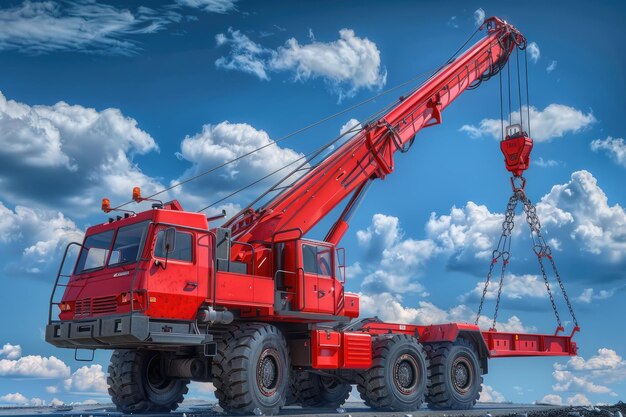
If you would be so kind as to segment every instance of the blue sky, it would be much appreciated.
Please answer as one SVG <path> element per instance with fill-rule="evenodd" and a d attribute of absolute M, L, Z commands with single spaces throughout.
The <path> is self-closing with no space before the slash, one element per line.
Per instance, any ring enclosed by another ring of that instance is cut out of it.
<path fill-rule="evenodd" d="M 483 13 L 502 17 L 517 26 L 534 46 L 528 51 L 532 131 L 535 143 L 526 193 L 534 201 L 583 331 L 576 337 L 581 357 L 574 359 L 504 359 L 492 361 L 483 398 L 518 402 L 613 403 L 626 395 L 626 337 L 622 304 L 626 286 L 626 146 L 623 125 L 626 58 L 623 28 L 626 6 L 620 2 L 503 2 L 318 1 L 309 3 L 220 0 L 177 0 L 141 2 L 65 1 L 0 2 L 0 240 L 1 296 L 0 405 L 106 400 L 105 372 L 110 354 L 98 351 L 94 364 L 75 362 L 72 351 L 56 349 L 43 342 L 48 297 L 64 244 L 80 238 L 85 228 L 106 218 L 99 210 L 100 197 L 109 197 L 114 204 L 128 201 L 133 186 L 140 185 L 146 194 L 232 158 L 439 66 L 469 37 Z M 473 320 L 491 249 L 495 245 L 510 188 L 497 142 L 500 111 L 497 79 L 463 95 L 444 112 L 442 125 L 420 132 L 411 152 L 396 158 L 396 172 L 371 188 L 342 243 L 348 251 L 349 290 L 362 293 L 362 310 L 389 320 L 419 323 Z M 347 123 L 358 123 L 400 94 L 392 93 L 223 170 L 169 193 L 189 209 L 198 209 L 332 139 Z M 498 328 L 552 332 L 556 326 L 530 246 L 527 226 L 519 215 Z M 261 191 L 255 187 L 222 205 L 231 214 Z M 212 398 L 211 386 L 196 384 L 189 397 Z M 310 234 L 322 238 L 330 219 Z M 490 292 L 485 312 L 493 314 L 493 298 Z M 559 294 L 561 317 L 568 317 Z"/>

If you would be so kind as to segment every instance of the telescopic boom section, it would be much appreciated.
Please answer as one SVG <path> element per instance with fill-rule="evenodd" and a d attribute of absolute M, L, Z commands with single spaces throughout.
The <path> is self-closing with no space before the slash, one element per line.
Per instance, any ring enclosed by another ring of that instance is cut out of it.
<path fill-rule="evenodd" d="M 525 39 L 515 27 L 500 19 L 493 17 L 486 20 L 480 29 L 487 28 L 487 36 L 457 58 L 444 66 L 420 87 L 406 97 L 401 97 L 396 105 L 381 118 L 370 123 L 315 167 L 302 176 L 275 198 L 259 209 L 246 208 L 225 225 L 232 228 L 232 237 L 241 242 L 271 241 L 275 233 L 298 229 L 304 235 L 353 192 L 353 198 L 347 206 L 352 207 L 369 181 L 378 178 L 383 179 L 394 170 L 394 155 L 397 151 L 406 152 L 412 143 L 416 133 L 423 128 L 442 123 L 441 112 L 464 91 L 475 87 L 498 72 L 508 60 L 515 47 L 525 48 Z M 347 208 L 326 237 L 327 241 L 337 244 L 347 229 L 347 214 L 351 211 Z"/>

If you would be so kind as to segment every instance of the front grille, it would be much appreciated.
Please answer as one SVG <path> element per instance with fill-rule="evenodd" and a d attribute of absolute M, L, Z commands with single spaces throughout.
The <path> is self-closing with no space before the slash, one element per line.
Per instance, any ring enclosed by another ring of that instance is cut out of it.
<path fill-rule="evenodd" d="M 97 298 L 92 299 L 92 314 L 104 314 L 114 312 L 116 312 L 117 308 L 117 300 L 116 296 L 110 296 Z"/>
<path fill-rule="evenodd" d="M 92 298 L 87 298 L 75 301 L 75 318 L 79 318 L 102 314 L 113 313 L 117 311 L 117 300 L 116 296 L 109 296 L 90 299 Z"/>
<path fill-rule="evenodd" d="M 75 317 L 83 317 L 90 316 L 91 314 L 91 299 L 89 298 L 84 298 L 86 299 L 77 300 L 75 304 Z"/>

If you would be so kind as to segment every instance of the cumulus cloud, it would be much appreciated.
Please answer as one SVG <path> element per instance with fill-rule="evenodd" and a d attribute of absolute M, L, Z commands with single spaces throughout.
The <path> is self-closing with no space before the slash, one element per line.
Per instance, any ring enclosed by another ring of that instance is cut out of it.
<path fill-rule="evenodd" d="M 296 81 L 306 81 L 310 79 L 320 78 L 327 82 L 333 92 L 338 95 L 340 100 L 344 97 L 352 97 L 361 89 L 376 90 L 385 85 L 387 73 L 381 65 L 380 52 L 375 43 L 366 38 L 360 38 L 350 29 L 339 30 L 339 39 L 331 42 L 319 42 L 312 38 L 308 44 L 301 44 L 294 38 L 287 40 L 285 44 L 276 49 L 265 48 L 237 30 L 229 29 L 228 33 L 221 33 L 216 36 L 217 46 L 226 45 L 230 47 L 229 55 L 218 58 L 215 63 L 218 68 L 243 72 L 257 76 L 260 80 L 270 80 L 269 72 L 285 72 L 291 74 Z"/>
<path fill-rule="evenodd" d="M 550 192 L 541 198 L 537 206 L 537 211 L 543 225 L 553 230 L 560 229 L 559 234 L 571 241 L 575 241 L 582 251 L 597 255 L 604 254 L 609 263 L 615 263 L 626 259 L 626 211 L 619 204 L 609 205 L 608 198 L 598 184 L 596 179 L 590 172 L 582 170 L 572 173 L 569 183 L 553 186 Z"/>
<path fill-rule="evenodd" d="M 45 406 L 46 402 L 40 398 L 36 397 L 29 399 L 22 394 L 18 392 L 14 393 L 10 393 L 2 396 L 0 396 L 0 402 L 14 405 L 38 407 Z"/>
<path fill-rule="evenodd" d="M 542 110 L 539 110 L 532 106 L 530 108 L 531 132 L 532 138 L 537 142 L 546 142 L 556 138 L 560 138 L 567 134 L 580 132 L 595 122 L 596 120 L 591 112 L 586 113 L 572 107 L 560 104 L 552 103 Z M 465 132 L 472 138 L 489 137 L 496 139 L 500 139 L 501 131 L 501 121 L 497 119 L 482 119 L 478 126 L 465 124 L 459 130 Z M 515 121 L 520 120 L 520 115 L 519 110 L 511 113 L 510 119 Z M 527 109 L 524 105 L 522 108 L 522 116 L 526 121 L 527 113 Z M 508 118 L 504 125 L 508 125 Z"/>
<path fill-rule="evenodd" d="M 58 256 L 68 243 L 74 241 L 82 241 L 83 231 L 79 229 L 73 221 L 64 216 L 61 212 L 49 210 L 37 209 L 21 206 L 17 206 L 12 210 L 8 208 L 0 201 L 0 244 L 4 244 L 4 253 L 9 255 L 4 266 L 5 271 L 24 273 L 38 274 L 54 263 L 58 262 Z M 5 345 L 1 353 L 7 352 L 7 359 L 14 359 L 20 355 L 21 351 L 19 346 Z"/>
<path fill-rule="evenodd" d="M 614 138 L 609 136 L 605 139 L 599 139 L 593 140 L 590 144 L 591 149 L 595 152 L 603 152 L 611 157 L 618 164 L 626 168 L 626 143 L 623 138 Z"/>
<path fill-rule="evenodd" d="M 562 273 L 577 279 L 588 279 L 587 272 L 593 269 L 594 279 L 610 281 L 623 277 L 626 264 L 626 210 L 618 204 L 610 205 L 608 198 L 591 173 L 583 170 L 572 173 L 569 182 L 556 185 L 536 203 L 538 216 L 541 222 L 543 235 L 555 251 L 559 251 L 559 263 Z M 436 243 L 434 254 L 444 253 L 448 257 L 448 267 L 455 270 L 479 271 L 486 267 L 501 231 L 502 214 L 490 211 L 487 207 L 468 202 L 465 207 L 452 208 L 449 215 L 432 214 L 426 225 L 426 237 Z M 518 207 L 517 221 L 513 237 L 514 242 L 528 240 L 525 218 Z M 525 270 L 521 273 L 536 272 L 533 270 Z M 534 268 L 536 263 L 526 263 Z M 581 252 L 585 255 L 594 255 L 581 257 Z M 513 252 L 514 257 L 520 253 Z"/>
<path fill-rule="evenodd" d="M 224 14 L 236 10 L 236 4 L 238 0 L 176 0 L 177 4 L 182 6 L 199 9 L 206 12 Z"/>
<path fill-rule="evenodd" d="M 579 393 L 573 396 L 568 398 L 566 402 L 568 406 L 588 406 L 592 405 L 591 401 L 583 394 Z"/>
<path fill-rule="evenodd" d="M 9 343 L 6 343 L 0 350 L 0 356 L 3 356 L 11 360 L 20 358 L 22 355 L 22 350 L 20 345 L 13 345 Z"/>
<path fill-rule="evenodd" d="M 71 51 L 117 55 L 131 55 L 141 50 L 135 37 L 161 31 L 169 24 L 180 21 L 181 15 L 167 9 L 157 11 L 141 5 L 134 11 L 92 1 L 73 1 L 61 2 L 53 1 L 37 2 L 25 1 L 20 4 L 0 10 L 0 50 L 14 50 L 25 53 L 38 54 L 59 51 Z"/>
<path fill-rule="evenodd" d="M 611 394 L 616 395 L 609 387 L 597 384 L 591 381 L 585 376 L 575 376 L 572 372 L 559 370 L 555 370 L 553 374 L 556 384 L 552 387 L 554 391 L 560 392 L 569 391 L 567 392 L 583 391 L 595 394 Z"/>
<path fill-rule="evenodd" d="M 596 354 L 586 359 L 580 356 L 570 358 L 566 363 L 554 363 L 553 377 L 556 383 L 552 387 L 555 392 L 569 392 L 575 394 L 565 402 L 569 405 L 584 405 L 590 403 L 585 394 L 607 394 L 617 398 L 618 395 L 610 385 L 619 384 L 626 380 L 626 361 L 615 350 L 607 348 L 600 348 Z"/>
<path fill-rule="evenodd" d="M 530 58 L 531 62 L 536 63 L 537 63 L 541 55 L 540 50 L 536 42 L 530 42 L 527 46 L 527 51 L 530 56 Z"/>
<path fill-rule="evenodd" d="M 144 154 L 158 150 L 156 143 L 149 134 L 138 128 L 137 121 L 122 114 L 120 110 L 111 108 L 99 111 L 95 109 L 61 102 L 51 105 L 30 105 L 7 99 L 0 92 L 0 162 L 4 168 L 0 176 L 0 192 L 13 202 L 24 204 L 47 204 L 53 207 L 63 206 L 66 213 L 81 215 L 98 210 L 100 198 L 107 196 L 128 200 L 133 186 L 141 186 L 145 195 L 163 187 L 158 182 L 144 174 L 132 160 L 133 155 Z"/>
<path fill-rule="evenodd" d="M 68 391 L 90 392 L 99 393 L 106 393 L 108 388 L 107 382 L 107 378 L 102 366 L 98 364 L 94 365 L 84 366 L 76 370 L 71 376 L 64 381 L 64 388 Z"/>
<path fill-rule="evenodd" d="M 462 304 L 446 310 L 439 307 L 428 301 L 419 301 L 416 307 L 404 306 L 402 296 L 398 294 L 382 293 L 361 293 L 360 300 L 361 316 L 366 317 L 377 316 L 384 321 L 411 324 L 420 324 L 427 325 L 441 323 L 457 322 L 474 323 L 476 316 L 476 312 Z M 532 332 L 537 330 L 533 327 L 526 327 L 517 316 L 511 316 L 506 322 L 497 322 L 496 326 L 498 330 L 508 332 Z M 478 324 L 481 329 L 488 330 L 492 325 L 492 319 L 482 315 Z"/>
<path fill-rule="evenodd" d="M 549 395 L 545 395 L 542 399 L 537 401 L 538 404 L 556 405 L 558 406 L 563 405 L 563 400 L 561 396 L 554 394 L 547 394 Z"/>
<path fill-rule="evenodd" d="M 175 196 L 183 195 L 190 190 L 197 195 L 202 196 L 195 204 L 207 204 L 207 199 L 214 201 L 245 185 L 249 184 L 301 158 L 303 155 L 289 148 L 282 148 L 273 142 L 265 131 L 256 129 L 249 124 L 224 121 L 216 125 L 204 125 L 201 132 L 192 136 L 188 136 L 181 142 L 181 151 L 177 156 L 193 164 L 181 175 L 180 180 L 188 178 L 262 147 L 263 149 L 225 167 L 216 173 L 199 179 L 173 191 Z M 288 167 L 269 180 L 275 181 L 291 171 Z M 250 189 L 253 194 L 258 188 Z M 258 187 L 267 186 L 265 182 Z M 291 169 L 296 168 L 294 163 Z"/>
<path fill-rule="evenodd" d="M 476 9 L 473 14 L 474 20 L 475 25 L 478 26 L 482 25 L 485 19 L 485 11 L 481 8 Z"/>
<path fill-rule="evenodd" d="M 505 299 L 522 300 L 526 300 L 530 298 L 547 298 L 547 293 L 545 285 L 542 276 L 527 274 L 519 275 L 507 273 L 504 280 L 502 296 Z M 461 301 L 478 300 L 482 297 L 485 282 L 478 282 L 472 291 L 461 296 Z M 498 292 L 498 282 L 491 282 L 485 295 L 485 300 L 496 300 Z"/>
<path fill-rule="evenodd" d="M 56 386 L 46 386 L 45 388 L 47 393 L 53 394 L 57 394 L 59 392 L 59 388 Z"/>
<path fill-rule="evenodd" d="M 556 371 L 562 371 L 576 373 L 582 373 L 587 377 L 595 381 L 602 381 L 608 384 L 617 383 L 626 380 L 626 362 L 615 350 L 607 348 L 599 348 L 597 353 L 586 360 L 580 356 L 570 358 L 566 363 L 555 363 L 554 367 Z"/>
<path fill-rule="evenodd" d="M 484 205 L 479 205 L 470 201 L 464 207 L 458 208 L 454 205 L 448 215 L 432 213 L 425 227 L 428 237 L 436 242 L 438 246 L 451 254 L 451 261 L 458 263 L 477 260 L 483 263 L 490 259 L 498 239 L 502 232 L 502 223 L 504 219 L 504 215 L 500 213 L 493 213 Z M 514 236 L 519 235 L 520 231 L 519 228 L 513 230 Z"/>
<path fill-rule="evenodd" d="M 37 355 L 28 355 L 15 360 L 5 359 L 0 359 L 0 376 L 22 377 L 31 378 L 63 378 L 70 375 L 70 368 L 61 360 L 53 356 L 48 357 L 44 357 Z"/>
<path fill-rule="evenodd" d="M 610 298 L 615 294 L 615 290 L 601 290 L 597 292 L 592 288 L 585 288 L 582 292 L 576 299 L 578 301 L 585 304 L 590 304 L 592 301 L 603 300 Z"/>
<path fill-rule="evenodd" d="M 360 246 L 364 248 L 370 263 L 370 268 L 362 283 L 362 287 L 369 292 L 395 292 L 399 290 L 411 292 L 418 292 L 423 290 L 422 286 L 413 280 L 425 263 L 437 253 L 437 245 L 431 239 L 417 240 L 409 238 L 405 239 L 397 217 L 380 214 L 375 214 L 372 219 L 372 224 L 365 229 L 357 231 L 357 240 Z"/>
<path fill-rule="evenodd" d="M 478 402 L 487 403 L 501 403 L 506 402 L 504 395 L 494 390 L 490 385 L 483 384 L 483 388 L 479 398 Z"/>

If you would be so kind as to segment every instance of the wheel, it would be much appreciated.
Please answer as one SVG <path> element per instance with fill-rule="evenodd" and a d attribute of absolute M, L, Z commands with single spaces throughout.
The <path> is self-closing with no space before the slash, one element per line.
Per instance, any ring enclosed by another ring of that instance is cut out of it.
<path fill-rule="evenodd" d="M 343 382 L 331 376 L 321 376 L 311 372 L 301 371 L 296 373 L 294 378 L 292 391 L 294 392 L 295 402 L 304 407 L 320 407 L 336 409 L 342 405 L 348 398 L 352 389 L 351 385 Z"/>
<path fill-rule="evenodd" d="M 390 337 L 376 337 L 373 342 L 373 363 L 371 368 L 357 376 L 357 388 L 366 405 L 376 409 L 398 411 L 416 411 L 424 401 L 429 378 L 428 363 L 425 352 L 416 339 L 407 335 L 394 335 Z"/>
<path fill-rule="evenodd" d="M 187 386 L 190 380 L 168 378 L 161 373 L 161 353 L 157 351 L 139 350 L 114 350 L 109 368 L 107 382 L 109 386 L 108 391 L 118 410 L 124 413 L 167 412 L 175 410 L 183 400 L 188 390 Z"/>
<path fill-rule="evenodd" d="M 267 415 L 276 415 L 285 403 L 286 399 L 289 380 L 289 355 L 285 339 L 276 327 L 268 324 L 258 323 L 241 323 L 229 326 L 225 333 L 217 337 L 217 353 L 212 362 L 213 383 L 216 389 L 216 395 L 222 408 L 227 412 L 239 414 L 260 413 Z"/>
<path fill-rule="evenodd" d="M 430 409 L 447 409 L 464 410 L 472 408 L 480 396 L 482 389 L 483 373 L 478 356 L 472 343 L 460 337 L 456 342 L 431 345 L 426 348 L 430 359 L 431 385 L 426 399 Z"/>

